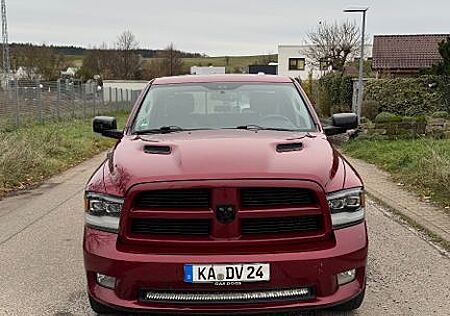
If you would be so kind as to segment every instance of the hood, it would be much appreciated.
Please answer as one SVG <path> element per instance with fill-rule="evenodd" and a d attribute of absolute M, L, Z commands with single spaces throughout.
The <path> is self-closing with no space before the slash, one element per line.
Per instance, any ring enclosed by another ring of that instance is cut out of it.
<path fill-rule="evenodd" d="M 344 183 L 345 175 L 344 162 L 340 155 L 330 144 L 324 135 L 320 133 L 307 134 L 272 131 L 224 130 L 212 130 L 175 133 L 162 135 L 126 136 L 119 142 L 105 164 L 104 180 L 110 194 L 123 195 L 133 185 L 146 182 L 188 180 L 237 179 L 293 179 L 314 181 L 323 187 L 325 191 L 330 191 L 330 186 L 341 189 Z M 292 151 L 291 144 L 298 147 Z"/>

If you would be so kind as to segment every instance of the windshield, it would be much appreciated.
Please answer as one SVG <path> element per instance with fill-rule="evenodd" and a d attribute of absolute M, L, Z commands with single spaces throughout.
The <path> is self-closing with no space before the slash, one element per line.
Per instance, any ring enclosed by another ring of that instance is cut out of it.
<path fill-rule="evenodd" d="M 303 131 L 315 131 L 316 127 L 306 106 L 298 91 L 293 84 L 241 83 L 209 83 L 205 84 L 184 84 L 152 86 L 146 96 L 134 122 L 133 131 L 138 132 L 163 128 L 167 129 L 173 128 L 178 130 L 215 129 L 257 127 L 263 129 L 273 129 Z"/>

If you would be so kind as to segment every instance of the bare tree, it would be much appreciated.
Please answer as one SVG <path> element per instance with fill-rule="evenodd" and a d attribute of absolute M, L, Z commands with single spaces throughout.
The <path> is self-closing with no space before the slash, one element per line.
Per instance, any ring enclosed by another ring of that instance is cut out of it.
<path fill-rule="evenodd" d="M 345 64 L 358 49 L 360 45 L 360 31 L 354 22 L 347 21 L 340 24 L 337 22 L 331 23 L 322 22 L 318 27 L 307 34 L 311 45 L 306 53 L 307 57 L 313 61 L 317 65 L 321 67 L 326 66 L 331 67 L 332 70 L 343 71 Z"/>
<path fill-rule="evenodd" d="M 157 54 L 156 58 L 152 58 L 152 60 L 145 63 L 143 69 L 143 78 L 147 79 L 151 79 L 164 76 L 172 76 L 179 75 L 184 73 L 184 63 L 181 57 L 183 53 L 175 49 L 173 42 L 163 50 Z"/>
<path fill-rule="evenodd" d="M 22 67 L 24 75 L 30 80 L 40 78 L 44 80 L 55 80 L 60 77 L 60 72 L 66 65 L 65 59 L 63 55 L 57 54 L 53 48 L 45 45 L 39 46 L 35 46 L 31 44 L 24 44 L 14 48 L 12 52 L 12 69 L 17 70 Z"/>
<path fill-rule="evenodd" d="M 103 43 L 98 49 L 94 47 L 93 49 L 88 51 L 85 57 L 84 57 L 82 66 L 78 74 L 83 80 L 92 79 L 95 75 L 99 75 L 103 78 L 113 78 L 112 68 L 112 64 L 114 61 L 114 56 L 115 52 L 108 49 L 106 43 Z"/>
<path fill-rule="evenodd" d="M 113 69 L 114 77 L 122 79 L 134 79 L 139 76 L 141 65 L 141 59 L 137 52 L 139 44 L 136 39 L 133 33 L 129 31 L 123 31 L 118 37 L 117 41 L 115 45 L 116 51 L 116 55 L 114 59 Z"/>
<path fill-rule="evenodd" d="M 143 76 L 142 74 L 143 79 L 148 80 L 168 75 L 167 74 L 167 70 L 165 66 L 164 68 L 163 61 L 163 60 L 158 58 L 154 58 L 150 61 L 148 61 L 144 63 L 143 70 Z"/>
<path fill-rule="evenodd" d="M 166 75 L 171 76 L 178 75 L 182 73 L 183 62 L 180 56 L 180 51 L 176 50 L 173 43 L 170 43 L 164 50 L 162 54 L 162 58 L 163 58 L 162 62 L 163 66 L 166 70 Z"/>

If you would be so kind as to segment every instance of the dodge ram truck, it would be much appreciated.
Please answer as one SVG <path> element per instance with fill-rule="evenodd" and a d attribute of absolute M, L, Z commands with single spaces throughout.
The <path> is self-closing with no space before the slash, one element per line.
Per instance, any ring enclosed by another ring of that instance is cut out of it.
<path fill-rule="evenodd" d="M 353 168 L 329 142 L 328 137 L 357 128 L 357 116 L 352 113 L 334 114 L 327 125 L 323 125 L 300 85 L 288 77 L 264 75 L 212 75 L 158 78 L 148 83 L 133 108 L 124 129 L 118 130 L 115 117 L 97 116 L 93 122 L 94 132 L 118 140 L 105 160 L 92 176 L 86 187 L 85 200 L 84 258 L 89 298 L 92 309 L 98 313 L 130 312 L 192 314 L 241 314 L 330 308 L 343 311 L 356 310 L 364 300 L 368 246 L 363 182 Z"/>

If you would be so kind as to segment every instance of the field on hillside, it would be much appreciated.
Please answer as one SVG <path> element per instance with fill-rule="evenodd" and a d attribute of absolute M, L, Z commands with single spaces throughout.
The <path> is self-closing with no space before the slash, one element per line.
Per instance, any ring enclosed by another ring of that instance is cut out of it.
<path fill-rule="evenodd" d="M 248 66 L 254 64 L 266 64 L 270 62 L 277 62 L 277 54 L 267 55 L 243 56 L 233 56 L 209 57 L 187 58 L 182 58 L 184 65 L 184 71 L 188 73 L 191 66 L 226 66 L 226 73 L 241 72 L 247 69 Z M 66 59 L 74 64 L 75 66 L 80 67 L 83 61 L 83 56 L 71 55 L 65 55 Z M 159 58 L 145 58 L 144 61 L 146 62 L 150 62 L 154 60 L 159 60 Z"/>

